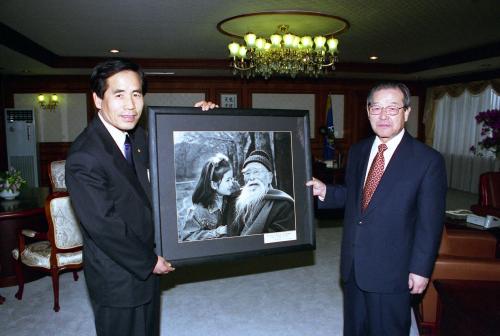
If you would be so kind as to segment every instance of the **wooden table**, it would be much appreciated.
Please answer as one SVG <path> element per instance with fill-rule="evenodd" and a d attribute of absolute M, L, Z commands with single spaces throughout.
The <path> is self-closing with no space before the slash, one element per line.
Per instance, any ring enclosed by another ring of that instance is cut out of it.
<path fill-rule="evenodd" d="M 18 247 L 17 238 L 17 232 L 23 229 L 31 229 L 37 231 L 47 231 L 47 224 L 44 211 L 44 202 L 49 193 L 48 188 L 25 188 L 17 198 L 13 200 L 0 200 L 0 207 L 0 287 L 12 286 L 17 284 L 11 251 Z M 25 269 L 25 282 L 32 281 L 41 277 L 41 273 L 31 269 Z"/>
<path fill-rule="evenodd" d="M 434 285 L 439 295 L 438 314 L 438 326 L 440 331 L 440 335 L 445 336 L 449 335 L 458 336 L 495 336 L 500 334 L 500 281 L 451 280 L 435 280 Z"/>

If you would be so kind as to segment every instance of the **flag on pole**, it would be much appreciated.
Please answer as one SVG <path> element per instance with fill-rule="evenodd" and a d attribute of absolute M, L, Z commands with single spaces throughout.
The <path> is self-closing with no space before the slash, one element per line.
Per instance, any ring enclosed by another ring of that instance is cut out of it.
<path fill-rule="evenodd" d="M 324 137 L 324 142 L 323 157 L 325 161 L 329 160 L 333 160 L 334 156 L 334 126 L 333 113 L 333 109 L 331 101 L 331 95 L 328 95 L 327 99 L 326 108 L 326 133 Z"/>

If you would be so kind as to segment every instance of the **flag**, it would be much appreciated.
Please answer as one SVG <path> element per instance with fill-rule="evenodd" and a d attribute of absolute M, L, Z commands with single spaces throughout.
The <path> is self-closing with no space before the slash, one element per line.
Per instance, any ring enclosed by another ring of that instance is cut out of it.
<path fill-rule="evenodd" d="M 333 113 L 333 109 L 331 101 L 331 95 L 328 95 L 327 99 L 326 108 L 326 133 L 324 137 L 323 157 L 325 161 L 329 160 L 333 160 L 334 156 L 334 128 Z"/>

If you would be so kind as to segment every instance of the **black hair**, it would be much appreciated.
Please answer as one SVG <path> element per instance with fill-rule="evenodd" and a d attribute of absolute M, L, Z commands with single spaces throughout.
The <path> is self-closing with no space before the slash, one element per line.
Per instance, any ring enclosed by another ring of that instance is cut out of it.
<path fill-rule="evenodd" d="M 192 200 L 193 204 L 200 204 L 206 208 L 212 206 L 217 192 L 211 187 L 211 182 L 220 182 L 226 172 L 232 169 L 228 157 L 222 154 L 217 154 L 209 159 L 204 165 L 197 184 L 192 196 Z"/>
<path fill-rule="evenodd" d="M 142 94 L 145 95 L 147 91 L 147 84 L 144 73 L 141 67 L 137 64 L 129 60 L 121 58 L 111 58 L 95 66 L 93 70 L 91 75 L 90 82 L 91 91 L 95 93 L 98 97 L 102 99 L 107 88 L 107 79 L 112 76 L 122 71 L 129 70 L 135 72 L 139 75 L 141 82 L 142 90 Z"/>

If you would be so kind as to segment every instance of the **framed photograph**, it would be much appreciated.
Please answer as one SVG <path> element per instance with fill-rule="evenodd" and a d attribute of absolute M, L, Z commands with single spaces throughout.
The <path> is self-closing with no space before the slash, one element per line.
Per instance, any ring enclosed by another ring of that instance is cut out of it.
<path fill-rule="evenodd" d="M 205 112 L 198 108 L 148 106 L 150 147 L 150 169 L 157 252 L 176 266 L 213 260 L 219 258 L 233 258 L 241 256 L 267 254 L 302 249 L 313 249 L 315 245 L 312 192 L 304 185 L 312 176 L 308 112 L 299 110 L 229 109 L 220 108 Z"/>
<path fill-rule="evenodd" d="M 238 95 L 235 93 L 221 93 L 220 96 L 220 107 L 225 108 L 237 108 L 238 106 Z"/>

